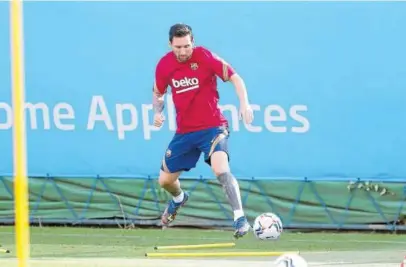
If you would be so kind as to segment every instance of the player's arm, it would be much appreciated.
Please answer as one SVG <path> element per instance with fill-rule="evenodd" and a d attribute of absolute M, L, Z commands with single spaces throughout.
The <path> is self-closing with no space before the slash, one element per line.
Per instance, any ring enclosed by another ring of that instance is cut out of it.
<path fill-rule="evenodd" d="M 155 79 L 153 87 L 152 102 L 154 113 L 154 125 L 158 127 L 160 127 L 165 119 L 163 115 L 164 105 L 164 95 L 168 86 L 168 84 L 166 76 L 164 72 L 163 71 L 162 62 L 160 61 L 157 66 L 156 68 L 155 75 Z"/>
<path fill-rule="evenodd" d="M 219 78 L 220 77 L 224 82 L 228 81 L 232 83 L 236 91 L 236 93 L 240 101 L 240 114 L 244 119 L 244 121 L 248 124 L 252 123 L 253 117 L 253 112 L 250 106 L 249 102 L 248 95 L 245 83 L 241 76 L 237 73 L 235 71 L 226 61 L 214 54 L 206 50 L 207 59 L 208 59 L 213 70 Z"/>
<path fill-rule="evenodd" d="M 236 73 L 233 73 L 230 78 L 230 82 L 233 84 L 240 102 L 240 118 L 243 118 L 245 123 L 247 124 L 251 124 L 254 118 L 253 113 L 253 111 L 249 103 L 247 91 L 245 83 L 241 76 Z"/>
<path fill-rule="evenodd" d="M 210 65 L 217 76 L 221 78 L 225 82 L 230 81 L 234 86 L 238 97 L 242 106 L 249 106 L 249 103 L 247 91 L 245 84 L 242 78 L 235 71 L 231 66 L 231 65 L 221 58 L 213 53 L 205 49 L 205 53 Z"/>
<path fill-rule="evenodd" d="M 240 105 L 245 107 L 249 107 L 250 104 L 249 103 L 248 95 L 245 83 L 244 81 L 238 73 L 234 73 L 230 78 L 230 81 L 233 85 L 236 91 L 236 93 L 240 101 Z"/>
<path fill-rule="evenodd" d="M 152 103 L 155 114 L 160 114 L 163 112 L 164 108 L 164 93 L 161 93 L 156 84 L 156 82 L 154 82 L 153 90 Z"/>

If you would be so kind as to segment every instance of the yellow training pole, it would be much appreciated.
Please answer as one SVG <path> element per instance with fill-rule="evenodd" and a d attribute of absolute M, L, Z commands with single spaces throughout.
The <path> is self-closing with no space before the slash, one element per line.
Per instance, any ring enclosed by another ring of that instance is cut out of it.
<path fill-rule="evenodd" d="M 280 256 L 286 253 L 299 254 L 299 252 L 297 251 L 282 251 L 278 252 L 274 251 L 265 251 L 267 252 L 261 251 L 263 252 L 257 251 L 234 251 L 232 252 L 193 252 L 189 253 L 185 252 L 186 253 L 146 253 L 145 256 L 148 257 L 241 257 L 264 256 Z"/>
<path fill-rule="evenodd" d="M 13 106 L 13 141 L 14 171 L 14 190 L 15 212 L 16 251 L 18 262 L 18 267 L 27 267 L 30 253 L 29 246 L 29 224 L 28 187 L 26 165 L 26 140 L 24 106 L 24 81 L 23 24 L 22 0 L 10 0 L 10 33 L 12 86 Z"/>
<path fill-rule="evenodd" d="M 216 248 L 227 247 L 231 247 L 235 246 L 235 243 L 212 243 L 210 244 L 206 244 L 188 245 L 180 245 L 162 246 L 157 246 L 153 248 L 156 250 L 162 250 L 181 249 L 187 249 L 206 248 Z"/>

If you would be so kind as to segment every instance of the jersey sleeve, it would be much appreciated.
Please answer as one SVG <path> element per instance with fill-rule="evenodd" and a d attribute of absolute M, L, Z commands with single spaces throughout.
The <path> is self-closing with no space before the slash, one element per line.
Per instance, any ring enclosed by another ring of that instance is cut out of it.
<path fill-rule="evenodd" d="M 218 77 L 219 77 L 225 82 L 229 80 L 232 75 L 236 73 L 232 66 L 223 59 L 214 53 L 213 53 L 205 48 L 203 51 L 205 59 L 206 59 L 208 64 Z"/>
<path fill-rule="evenodd" d="M 165 94 L 168 86 L 168 78 L 165 69 L 165 64 L 164 60 L 161 59 L 158 63 L 156 67 L 155 74 L 154 84 L 153 88 L 154 92 L 156 92 L 162 95 Z"/>

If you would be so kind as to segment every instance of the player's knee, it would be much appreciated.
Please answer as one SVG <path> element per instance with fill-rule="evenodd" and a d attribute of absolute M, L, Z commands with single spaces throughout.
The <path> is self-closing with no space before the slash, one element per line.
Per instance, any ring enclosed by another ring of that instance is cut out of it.
<path fill-rule="evenodd" d="M 172 182 L 170 178 L 170 174 L 161 170 L 158 181 L 161 187 L 165 187 L 166 186 Z"/>
<path fill-rule="evenodd" d="M 166 172 L 162 170 L 161 169 L 158 181 L 161 187 L 165 187 L 174 183 L 178 178 L 181 172 L 173 173 Z"/>
<path fill-rule="evenodd" d="M 226 152 L 222 151 L 217 151 L 212 154 L 210 159 L 211 161 L 211 166 L 213 171 L 217 178 L 221 174 L 230 172 L 230 169 L 228 160 L 228 156 Z"/>

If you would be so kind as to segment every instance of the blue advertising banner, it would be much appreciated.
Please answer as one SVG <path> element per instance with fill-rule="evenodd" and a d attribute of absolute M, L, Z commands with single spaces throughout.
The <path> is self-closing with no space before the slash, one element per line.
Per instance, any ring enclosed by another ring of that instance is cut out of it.
<path fill-rule="evenodd" d="M 237 177 L 406 177 L 406 165 L 402 163 L 406 157 L 406 63 L 406 3 L 396 2 L 270 2 L 252 3 L 248 2 L 228 3 L 203 2 L 199 3 L 139 2 L 29 2 L 24 5 L 28 171 L 30 175 L 89 176 L 101 175 L 142 177 L 157 175 L 167 146 L 176 128 L 174 108 L 170 95 L 166 99 L 166 123 L 159 131 L 152 124 L 151 93 L 156 62 L 168 49 L 168 30 L 173 23 L 182 22 L 190 24 L 195 32 L 196 44 L 205 46 L 228 61 L 245 80 L 255 113 L 254 125 L 248 126 L 238 119 L 238 99 L 231 84 L 219 82 L 221 108 L 230 122 L 230 149 L 232 170 Z M 0 10 L 0 174 L 12 174 L 12 121 L 8 3 L 1 2 Z M 183 176 L 212 176 L 210 168 L 201 161 L 196 168 Z"/>

